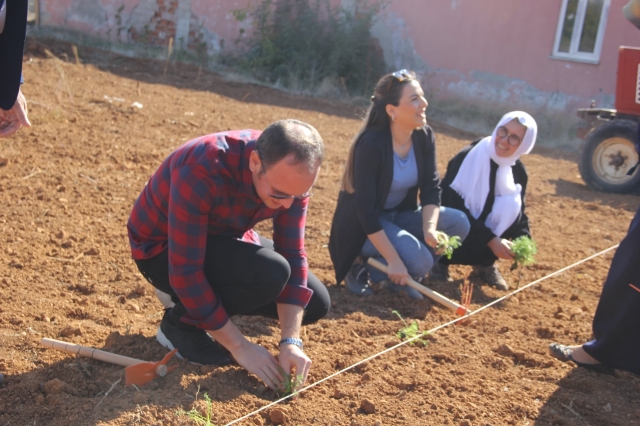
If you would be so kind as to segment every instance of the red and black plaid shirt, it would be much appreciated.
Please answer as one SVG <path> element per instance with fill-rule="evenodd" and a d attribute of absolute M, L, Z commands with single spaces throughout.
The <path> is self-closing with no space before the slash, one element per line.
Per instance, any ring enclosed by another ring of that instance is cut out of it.
<path fill-rule="evenodd" d="M 208 330 L 220 329 L 228 320 L 227 313 L 205 277 L 203 269 L 207 235 L 225 235 L 238 238 L 248 242 L 260 243 L 252 227 L 266 219 L 273 218 L 273 237 L 275 250 L 287 259 L 291 267 L 291 277 L 276 302 L 306 307 L 313 292 L 307 288 L 307 265 L 304 236 L 308 199 L 295 200 L 289 209 L 282 208 L 274 210 L 267 207 L 256 194 L 249 165 L 249 157 L 261 132 L 254 129 L 211 134 L 188 142 L 169 155 L 152 176 L 135 203 L 127 225 L 133 258 L 138 260 L 152 258 L 168 248 L 170 284 L 187 310 L 184 322 Z"/>

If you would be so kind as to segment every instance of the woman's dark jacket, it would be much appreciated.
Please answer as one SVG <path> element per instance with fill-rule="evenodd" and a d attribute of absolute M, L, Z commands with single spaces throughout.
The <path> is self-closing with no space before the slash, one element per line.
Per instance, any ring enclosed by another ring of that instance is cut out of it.
<path fill-rule="evenodd" d="M 336 283 L 341 283 L 364 245 L 368 235 L 378 232 L 382 229 L 380 217 L 392 184 L 394 163 L 392 137 L 389 128 L 382 130 L 370 129 L 364 132 L 356 143 L 354 159 L 354 180 L 356 191 L 352 194 L 340 191 L 331 229 L 329 249 L 336 276 Z M 418 185 L 410 189 L 396 211 L 417 210 L 418 190 L 420 194 L 420 205 L 440 205 L 440 179 L 436 164 L 435 137 L 432 129 L 428 126 L 413 131 L 412 138 L 418 173 Z"/>
<path fill-rule="evenodd" d="M 484 224 L 486 219 L 491 212 L 495 199 L 495 184 L 498 165 L 491 159 L 490 183 L 488 195 L 481 215 L 476 219 L 471 214 L 469 210 L 465 205 L 464 200 L 457 192 L 450 187 L 468 153 L 480 140 L 476 140 L 461 150 L 448 164 L 446 174 L 442 181 L 442 206 L 449 207 L 463 211 L 467 216 L 471 226 L 469 234 L 460 248 L 455 250 L 452 260 L 448 262 L 443 259 L 444 263 L 476 265 L 476 259 L 484 249 L 488 249 L 487 245 L 496 235 Z M 522 186 L 521 196 L 522 204 L 519 216 L 509 228 L 500 237 L 507 239 L 512 239 L 522 236 L 530 236 L 529 221 L 525 213 L 525 194 L 528 178 L 525 166 L 518 159 L 512 167 L 514 182 Z"/>

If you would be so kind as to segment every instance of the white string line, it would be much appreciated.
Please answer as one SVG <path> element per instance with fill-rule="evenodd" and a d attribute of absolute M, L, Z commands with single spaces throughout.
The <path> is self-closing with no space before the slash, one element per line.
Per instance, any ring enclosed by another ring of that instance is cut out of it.
<path fill-rule="evenodd" d="M 464 316 L 455 319 L 427 331 L 426 334 L 430 334 L 440 329 L 464 320 L 536 284 L 560 274 L 592 259 L 617 248 L 619 244 L 613 246 L 581 260 L 543 277 L 534 281 L 499 298 Z M 421 334 L 397 344 L 380 352 L 370 356 L 303 388 L 296 393 L 301 393 L 316 386 L 360 365 L 415 340 L 422 338 L 425 334 Z M 225 425 L 228 426 L 232 425 L 241 421 L 290 398 L 292 396 L 287 396 L 277 400 Z"/>

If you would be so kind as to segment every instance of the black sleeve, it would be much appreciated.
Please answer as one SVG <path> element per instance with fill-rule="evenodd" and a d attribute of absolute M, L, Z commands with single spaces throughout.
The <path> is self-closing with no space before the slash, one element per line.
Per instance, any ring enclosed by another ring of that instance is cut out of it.
<path fill-rule="evenodd" d="M 473 217 L 467 207 L 465 206 L 464 199 L 454 190 L 450 186 L 454 180 L 466 156 L 474 145 L 469 145 L 461 150 L 448 164 L 446 173 L 442 183 L 442 205 L 448 207 L 460 210 L 466 214 L 470 223 L 470 235 L 473 234 L 475 241 L 482 245 L 488 244 L 495 236 L 491 230 L 482 222 Z"/>
<path fill-rule="evenodd" d="M 378 206 L 379 189 L 377 184 L 382 170 L 383 164 L 382 151 L 377 143 L 375 136 L 370 133 L 365 133 L 357 143 L 354 156 L 354 180 L 357 216 L 365 233 L 370 235 L 383 229 L 379 219 L 380 213 Z"/>
<path fill-rule="evenodd" d="M 420 136 L 425 138 L 423 143 L 425 143 L 422 160 L 423 164 L 423 178 L 420 184 L 420 206 L 432 205 L 441 206 L 441 181 L 437 168 L 435 138 L 433 130 L 427 125 Z"/>
<path fill-rule="evenodd" d="M 7 111 L 13 107 L 17 98 L 20 86 L 22 70 L 22 60 L 26 36 L 26 24 L 28 5 L 28 0 L 15 0 L 6 4 L 6 17 L 4 30 L 0 35 L 0 64 L 0 108 Z"/>
<path fill-rule="evenodd" d="M 514 239 L 523 236 L 531 237 L 529 225 L 529 220 L 525 212 L 525 207 L 526 191 L 528 180 L 528 176 L 524 164 L 518 160 L 512 169 L 514 177 L 514 182 L 522 186 L 521 196 L 522 204 L 521 210 L 519 216 L 513 224 L 504 233 L 505 238 Z"/>

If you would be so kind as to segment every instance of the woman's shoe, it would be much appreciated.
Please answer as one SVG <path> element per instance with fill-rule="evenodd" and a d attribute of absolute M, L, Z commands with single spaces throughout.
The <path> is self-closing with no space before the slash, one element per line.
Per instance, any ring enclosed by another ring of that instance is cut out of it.
<path fill-rule="evenodd" d="M 502 276 L 499 271 L 493 264 L 489 266 L 473 266 L 473 272 L 477 274 L 488 284 L 500 290 L 506 291 L 510 288 L 507 283 Z"/>
<path fill-rule="evenodd" d="M 572 350 L 570 346 L 562 345 L 557 343 L 553 343 L 549 345 L 549 351 L 550 355 L 561 361 L 565 362 L 570 361 L 574 363 L 579 367 L 582 367 L 602 374 L 613 375 L 614 373 L 614 369 L 600 363 L 596 364 L 588 363 L 583 363 L 575 360 L 572 356 Z"/>
<path fill-rule="evenodd" d="M 369 284 L 368 273 L 366 269 L 363 265 L 359 263 L 354 263 L 351 267 L 348 273 L 345 278 L 346 288 L 352 293 L 360 296 L 367 295 L 373 295 L 374 293 Z"/>

